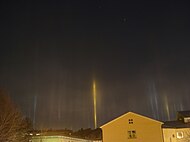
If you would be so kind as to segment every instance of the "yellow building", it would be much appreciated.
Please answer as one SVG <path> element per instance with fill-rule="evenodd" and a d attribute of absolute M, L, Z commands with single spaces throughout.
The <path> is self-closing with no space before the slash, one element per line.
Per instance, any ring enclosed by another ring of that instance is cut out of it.
<path fill-rule="evenodd" d="M 163 132 L 164 142 L 189 142 L 190 140 L 190 111 L 182 111 L 178 112 L 178 117 L 176 121 L 171 121 L 165 122 L 163 126 L 162 125 L 163 129 Z"/>
<path fill-rule="evenodd" d="M 178 124 L 180 123 L 176 121 L 176 122 L 174 121 L 172 122 L 170 122 L 169 121 L 170 125 L 168 125 L 168 123 L 167 121 L 164 125 L 163 128 L 163 132 L 164 142 L 189 142 L 190 140 L 190 128 L 187 128 L 190 126 L 186 126 L 183 124 Z M 174 124 L 170 124 L 172 123 Z M 177 126 L 176 124 L 177 122 Z M 167 125 L 169 126 L 165 126 Z"/>
<path fill-rule="evenodd" d="M 129 112 L 113 120 L 102 126 L 101 125 L 102 131 L 103 142 L 163 142 L 163 137 L 161 125 L 164 124 L 161 122 L 147 117 L 131 112 Z"/>

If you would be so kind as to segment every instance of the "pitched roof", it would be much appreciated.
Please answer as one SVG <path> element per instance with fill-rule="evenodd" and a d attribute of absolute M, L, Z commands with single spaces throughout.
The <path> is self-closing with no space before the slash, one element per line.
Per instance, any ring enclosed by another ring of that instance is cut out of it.
<path fill-rule="evenodd" d="M 179 114 L 185 117 L 190 117 L 190 111 L 178 111 L 178 115 Z"/>
<path fill-rule="evenodd" d="M 163 123 L 163 122 L 150 118 L 136 113 L 132 112 L 128 112 L 116 118 L 101 126 L 100 128 L 102 128 L 118 120 L 123 117 L 124 117 L 129 114 L 137 115 L 138 116 L 142 118 L 148 119 L 152 121 L 154 121 L 158 123 Z"/>
<path fill-rule="evenodd" d="M 162 128 L 190 128 L 190 124 L 189 123 L 185 123 L 182 121 L 168 121 L 164 122 L 164 124 L 162 126 Z"/>

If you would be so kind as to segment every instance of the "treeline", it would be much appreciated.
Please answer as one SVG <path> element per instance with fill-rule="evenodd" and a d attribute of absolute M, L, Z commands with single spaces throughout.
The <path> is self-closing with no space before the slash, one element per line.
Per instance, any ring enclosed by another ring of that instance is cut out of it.
<path fill-rule="evenodd" d="M 80 137 L 86 139 L 98 140 L 102 139 L 102 132 L 100 128 L 94 129 L 90 129 L 92 128 L 85 129 L 81 128 L 81 129 L 75 132 L 73 132 L 73 136 Z"/>

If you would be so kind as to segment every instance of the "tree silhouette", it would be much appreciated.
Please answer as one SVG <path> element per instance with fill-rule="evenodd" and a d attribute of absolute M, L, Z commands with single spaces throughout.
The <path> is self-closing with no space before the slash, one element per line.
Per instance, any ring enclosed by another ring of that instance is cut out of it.
<path fill-rule="evenodd" d="M 29 125 L 29 121 L 22 116 L 20 112 L 16 106 L 12 101 L 5 91 L 1 90 L 0 91 L 0 142 L 23 142 L 27 141 L 27 132 L 28 132 L 30 127 Z"/>

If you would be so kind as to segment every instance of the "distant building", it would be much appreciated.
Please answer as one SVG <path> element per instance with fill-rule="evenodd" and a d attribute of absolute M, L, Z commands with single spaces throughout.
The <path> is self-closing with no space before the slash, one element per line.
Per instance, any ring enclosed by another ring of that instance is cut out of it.
<path fill-rule="evenodd" d="M 131 112 L 129 112 L 113 120 L 102 126 L 101 125 L 102 131 L 103 142 L 163 142 L 163 138 L 162 127 L 161 127 L 163 123 L 159 121 Z"/>
<path fill-rule="evenodd" d="M 177 115 L 177 120 L 175 121 L 169 121 L 165 122 L 163 126 L 162 125 L 163 132 L 164 142 L 189 142 L 190 140 L 190 111 L 179 111 Z"/>
<path fill-rule="evenodd" d="M 181 121 L 187 124 L 188 123 L 190 123 L 190 111 L 178 111 L 177 116 L 178 117 L 177 120 L 180 121 Z"/>
<path fill-rule="evenodd" d="M 91 142 L 93 141 L 82 139 L 69 137 L 67 136 L 33 136 L 31 140 L 31 142 Z"/>
<path fill-rule="evenodd" d="M 31 137 L 30 142 L 102 142 L 99 140 L 89 140 L 76 137 L 75 137 L 71 135 L 69 136 L 64 134 L 64 132 L 60 131 L 47 131 L 49 132 L 38 133 L 34 132 L 36 133 L 31 133 Z"/>

